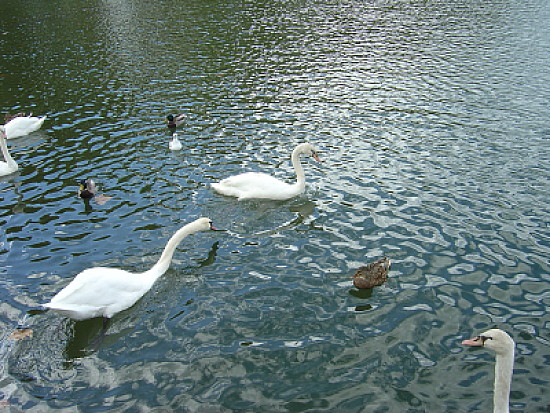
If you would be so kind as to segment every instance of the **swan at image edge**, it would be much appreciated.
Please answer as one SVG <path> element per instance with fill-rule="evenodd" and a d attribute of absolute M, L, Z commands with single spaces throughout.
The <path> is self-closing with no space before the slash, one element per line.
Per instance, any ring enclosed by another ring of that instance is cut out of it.
<path fill-rule="evenodd" d="M 99 267 L 90 268 L 81 272 L 64 288 L 60 291 L 47 303 L 43 304 L 43 306 L 75 320 L 83 320 L 98 317 L 110 319 L 117 313 L 130 307 L 138 301 L 144 294 L 148 292 L 158 278 L 166 272 L 170 265 L 174 251 L 178 245 L 185 237 L 200 231 L 215 230 L 209 218 L 200 218 L 180 228 L 169 240 L 159 260 L 151 269 L 142 273 L 131 273 L 117 268 Z"/>
<path fill-rule="evenodd" d="M 16 116 L 4 125 L 6 131 L 7 139 L 10 139 L 27 135 L 41 128 L 42 124 L 46 120 L 46 116 L 41 117 L 25 116 Z"/>
<path fill-rule="evenodd" d="M 312 156 L 316 161 L 321 162 L 313 145 L 306 143 L 302 143 L 293 150 L 291 157 L 291 161 L 297 177 L 297 181 L 293 184 L 289 184 L 265 173 L 249 172 L 229 177 L 221 180 L 220 182 L 211 184 L 212 188 L 218 193 L 229 196 L 236 197 L 240 200 L 249 199 L 259 199 L 286 200 L 296 196 L 304 192 L 305 188 L 305 174 L 299 158 L 301 154 Z"/>
<path fill-rule="evenodd" d="M 10 154 L 7 146 L 6 135 L 4 126 L 0 126 L 0 149 L 5 160 L 6 161 L 0 161 L 0 176 L 5 176 L 13 173 L 18 170 L 18 165 L 13 159 Z"/>
<path fill-rule="evenodd" d="M 496 352 L 496 357 L 494 387 L 493 403 L 494 407 L 493 413 L 509 413 L 509 396 L 513 371 L 515 342 L 507 333 L 499 329 L 491 329 L 471 339 L 462 341 L 462 345 L 474 347 L 484 347 Z"/>

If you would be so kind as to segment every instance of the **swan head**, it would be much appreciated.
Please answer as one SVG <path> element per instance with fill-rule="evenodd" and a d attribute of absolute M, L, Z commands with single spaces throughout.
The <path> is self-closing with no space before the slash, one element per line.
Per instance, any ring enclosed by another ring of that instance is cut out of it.
<path fill-rule="evenodd" d="M 193 222 L 192 224 L 196 232 L 197 231 L 201 231 L 216 230 L 216 228 L 214 227 L 211 219 L 206 217 L 202 217 Z"/>
<path fill-rule="evenodd" d="M 303 154 L 308 155 L 314 158 L 316 161 L 321 162 L 321 160 L 319 157 L 315 148 L 312 144 L 306 143 L 304 143 L 297 146 L 294 151 L 298 154 Z"/>
<path fill-rule="evenodd" d="M 462 345 L 474 347 L 485 347 L 492 350 L 497 354 L 504 355 L 513 351 L 515 345 L 513 339 L 505 332 L 499 329 L 490 329 L 471 339 L 462 341 Z"/>

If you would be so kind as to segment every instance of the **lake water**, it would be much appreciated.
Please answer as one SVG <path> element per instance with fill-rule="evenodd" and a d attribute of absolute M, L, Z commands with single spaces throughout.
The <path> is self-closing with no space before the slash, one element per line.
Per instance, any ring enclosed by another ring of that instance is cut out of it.
<path fill-rule="evenodd" d="M 0 179 L 0 410 L 84 412 L 483 412 L 492 410 L 493 353 L 463 348 L 460 341 L 495 326 L 507 331 L 517 342 L 511 401 L 512 412 L 550 412 L 550 207 L 550 3 L 544 0 L 437 1 L 403 0 L 252 1 L 2 0 L 0 7 L 0 105 L 3 113 L 28 112 L 49 117 L 40 131 L 9 141 L 10 152 L 21 167 L 18 173 Z M 136 305 L 114 317 L 99 347 L 93 345 L 102 320 L 76 322 L 38 309 L 79 272 L 93 266 L 112 266 L 139 273 L 154 265 L 169 237 L 182 225 L 206 215 L 224 232 L 199 233 L 181 242 L 170 269 Z M 213 193 L 209 183 L 243 171 L 262 171 L 290 181 L 295 177 L 289 159 L 293 146 L 306 141 L 316 146 L 323 163 L 302 159 L 307 179 L 306 193 L 286 202 L 240 201 Z M 350 278 L 356 268 L 385 255 L 393 261 L 387 284 L 366 293 L 354 290 Z M 76 194 L 78 180 L 91 176 L 111 201 L 86 205 Z M 188 117 L 178 134 L 185 148 L 171 153 L 165 115 L 182 112 Z M 32 335 L 16 340 L 10 334 L 20 324 L 32 329 Z"/>

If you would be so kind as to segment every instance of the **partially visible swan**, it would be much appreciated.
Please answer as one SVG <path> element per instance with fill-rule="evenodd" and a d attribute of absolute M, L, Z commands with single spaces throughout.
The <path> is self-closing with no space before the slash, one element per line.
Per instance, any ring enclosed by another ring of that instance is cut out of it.
<path fill-rule="evenodd" d="M 172 139 L 169 143 L 169 149 L 174 151 L 178 151 L 182 149 L 182 145 L 180 141 L 179 141 L 176 133 L 173 133 L 172 138 Z"/>
<path fill-rule="evenodd" d="M 18 165 L 13 159 L 10 154 L 7 146 L 6 137 L 5 126 L 0 126 L 0 149 L 5 160 L 6 161 L 0 161 L 0 176 L 10 175 L 18 170 Z"/>
<path fill-rule="evenodd" d="M 178 127 L 184 122 L 186 118 L 186 114 L 179 114 L 175 116 L 171 114 L 166 117 L 167 121 L 167 125 L 169 129 L 173 129 L 174 130 Z"/>
<path fill-rule="evenodd" d="M 259 199 L 286 200 L 294 197 L 304 192 L 305 188 L 305 174 L 299 158 L 300 154 L 305 154 L 311 156 L 316 160 L 320 162 L 320 160 L 313 145 L 306 143 L 302 143 L 294 149 L 291 156 L 291 160 L 297 176 L 297 182 L 293 184 L 286 183 L 270 175 L 262 173 L 249 172 L 229 177 L 222 180 L 220 182 L 211 184 L 214 190 L 224 195 L 236 197 L 240 200 L 257 198 Z"/>
<path fill-rule="evenodd" d="M 170 265 L 174 251 L 183 238 L 199 231 L 213 230 L 212 221 L 208 218 L 200 218 L 188 224 L 179 229 L 169 240 L 158 262 L 149 270 L 142 273 L 131 273 L 120 269 L 104 267 L 96 267 L 84 270 L 80 273 L 64 288 L 53 297 L 50 302 L 42 304 L 46 307 L 72 319 L 79 320 L 102 317 L 106 320 L 112 318 L 115 314 L 132 306 L 151 288 L 156 280 L 167 271 Z"/>
<path fill-rule="evenodd" d="M 496 353 L 496 358 L 493 401 L 494 407 L 493 413 L 509 413 L 509 396 L 513 371 L 515 342 L 506 332 L 499 329 L 491 329 L 471 339 L 462 341 L 462 345 L 476 347 L 485 347 L 492 350 Z"/>
<path fill-rule="evenodd" d="M 16 116 L 14 117 L 4 125 L 7 137 L 9 139 L 27 135 L 39 129 L 42 125 L 46 118 L 46 116 L 40 117 L 34 117 L 30 115 L 28 116 Z"/>

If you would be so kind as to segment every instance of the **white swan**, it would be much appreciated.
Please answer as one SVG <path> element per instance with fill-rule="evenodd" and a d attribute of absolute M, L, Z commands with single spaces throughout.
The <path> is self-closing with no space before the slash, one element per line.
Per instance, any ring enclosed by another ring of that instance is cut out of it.
<path fill-rule="evenodd" d="M 189 235 L 200 231 L 213 230 L 212 221 L 208 218 L 201 218 L 180 228 L 169 240 L 158 262 L 149 270 L 142 273 L 131 273 L 120 269 L 104 267 L 96 267 L 84 270 L 80 273 L 64 288 L 53 297 L 49 303 L 42 305 L 74 320 L 83 320 L 102 316 L 106 321 L 117 313 L 130 307 L 138 301 L 153 285 L 156 280 L 167 271 L 170 265 L 174 251 L 182 239 Z"/>
<path fill-rule="evenodd" d="M 494 389 L 493 404 L 494 402 L 494 413 L 509 413 L 509 396 L 513 371 L 515 342 L 506 332 L 499 329 L 491 329 L 469 340 L 463 340 L 461 345 L 479 347 L 485 347 L 493 350 L 496 354 Z"/>
<path fill-rule="evenodd" d="M 3 155 L 5 161 L 0 161 L 0 176 L 10 175 L 18 170 L 18 165 L 13 159 L 10 154 L 7 146 L 5 129 L 4 126 L 0 126 L 0 148 Z"/>
<path fill-rule="evenodd" d="M 172 139 L 169 143 L 169 149 L 174 151 L 178 151 L 182 149 L 182 145 L 180 141 L 178 140 L 177 133 L 173 133 L 172 138 Z"/>
<path fill-rule="evenodd" d="M 42 125 L 46 118 L 46 116 L 41 117 L 25 116 L 16 116 L 4 125 L 6 132 L 7 138 L 9 139 L 27 135 L 39 129 Z"/>
<path fill-rule="evenodd" d="M 291 160 L 297 176 L 297 182 L 293 184 L 286 183 L 272 176 L 263 173 L 249 172 L 229 177 L 224 179 L 217 183 L 210 184 L 214 190 L 224 195 L 236 197 L 240 200 L 258 198 L 263 199 L 282 200 L 286 200 L 301 194 L 305 189 L 305 178 L 304 171 L 299 158 L 300 154 L 306 154 L 312 156 L 316 160 L 321 162 L 312 144 L 304 143 L 297 146 L 293 151 L 291 156 Z"/>

